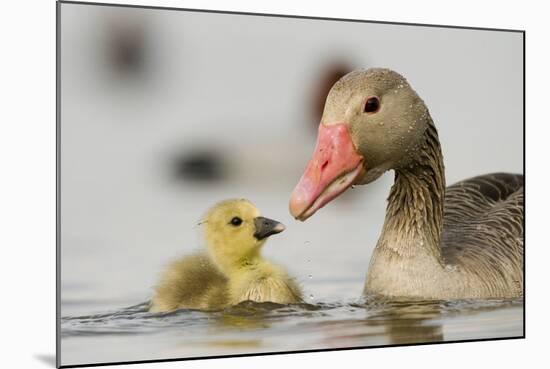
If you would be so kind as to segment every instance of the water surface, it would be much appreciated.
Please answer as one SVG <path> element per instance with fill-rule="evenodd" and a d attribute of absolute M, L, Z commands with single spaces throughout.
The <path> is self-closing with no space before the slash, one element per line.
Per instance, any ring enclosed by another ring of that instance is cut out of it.
<path fill-rule="evenodd" d="M 148 313 L 148 302 L 113 311 L 90 315 L 62 317 L 61 326 L 64 364 L 195 357 L 335 348 L 356 347 L 510 337 L 517 337 L 523 335 L 523 303 L 518 300 L 403 301 L 386 302 L 370 299 L 357 302 L 302 304 L 288 306 L 276 304 L 244 302 L 236 306 L 215 312 L 205 312 L 183 309 L 169 313 Z"/>

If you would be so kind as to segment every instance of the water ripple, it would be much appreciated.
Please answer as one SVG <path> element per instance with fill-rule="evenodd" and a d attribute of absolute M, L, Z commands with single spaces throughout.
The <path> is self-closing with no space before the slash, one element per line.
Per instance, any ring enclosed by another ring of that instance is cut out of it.
<path fill-rule="evenodd" d="M 188 332 L 198 329 L 206 329 L 214 327 L 219 331 L 239 329 L 255 330 L 271 327 L 275 324 L 287 328 L 291 325 L 307 326 L 316 328 L 337 325 L 342 327 L 365 324 L 373 326 L 378 325 L 411 325 L 430 320 L 444 319 L 447 317 L 505 308 L 522 306 L 522 300 L 465 300 L 443 301 L 389 301 L 370 297 L 360 301 L 307 304 L 282 305 L 273 303 L 257 303 L 248 301 L 223 310 L 211 312 L 183 309 L 166 313 L 149 313 L 148 308 L 149 302 L 145 302 L 118 310 L 98 314 L 79 316 L 67 316 L 61 318 L 61 337 L 100 335 L 118 335 L 151 334 L 184 328 Z"/>

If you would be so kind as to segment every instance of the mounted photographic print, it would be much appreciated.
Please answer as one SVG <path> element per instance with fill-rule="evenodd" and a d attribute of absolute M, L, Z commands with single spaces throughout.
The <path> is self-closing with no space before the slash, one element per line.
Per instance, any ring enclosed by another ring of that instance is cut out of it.
<path fill-rule="evenodd" d="M 316 351 L 524 337 L 524 31 L 519 31 L 180 9 L 61 1 L 57 3 L 58 61 L 57 331 L 58 367 Z"/>

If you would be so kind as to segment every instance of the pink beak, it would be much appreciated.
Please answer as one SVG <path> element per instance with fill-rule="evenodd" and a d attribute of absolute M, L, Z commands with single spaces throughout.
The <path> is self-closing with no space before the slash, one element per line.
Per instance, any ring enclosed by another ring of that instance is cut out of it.
<path fill-rule="evenodd" d="M 330 125 L 320 124 L 317 143 L 312 158 L 309 162 L 299 182 L 292 193 L 289 206 L 290 212 L 295 218 L 304 221 L 312 215 L 319 209 L 342 193 L 353 184 L 355 180 L 363 171 L 363 157 L 356 150 L 346 124 L 340 123 Z"/>

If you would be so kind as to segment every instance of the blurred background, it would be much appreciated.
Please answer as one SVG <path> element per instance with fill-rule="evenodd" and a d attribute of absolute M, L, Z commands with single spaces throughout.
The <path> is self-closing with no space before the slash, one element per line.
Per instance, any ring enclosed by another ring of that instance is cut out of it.
<path fill-rule="evenodd" d="M 481 31 L 344 22 L 63 4 L 61 10 L 61 200 L 61 315 L 85 314 L 147 301 L 164 265 L 175 258 L 202 248 L 198 220 L 211 205 L 224 198 L 243 197 L 252 200 L 266 216 L 285 222 L 287 231 L 268 240 L 264 255 L 286 267 L 298 279 L 311 302 L 359 299 L 370 257 L 382 226 L 387 195 L 393 179 L 392 172 L 366 187 L 357 187 L 341 196 L 305 223 L 294 222 L 287 209 L 289 196 L 312 152 L 324 100 L 331 85 L 344 74 L 356 68 L 389 67 L 403 74 L 426 102 L 438 127 L 444 155 L 448 185 L 474 175 L 495 171 L 522 172 L 523 152 L 522 38 L 520 33 Z"/>

